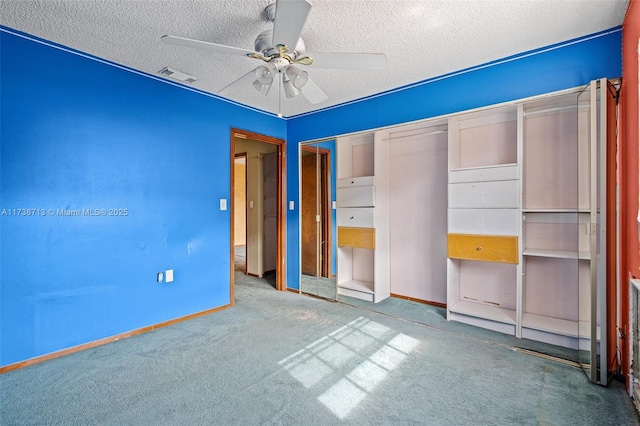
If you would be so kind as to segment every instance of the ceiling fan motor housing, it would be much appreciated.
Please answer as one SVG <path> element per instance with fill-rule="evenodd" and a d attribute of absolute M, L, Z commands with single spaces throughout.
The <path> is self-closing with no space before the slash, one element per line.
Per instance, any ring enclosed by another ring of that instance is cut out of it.
<path fill-rule="evenodd" d="M 273 31 L 271 30 L 266 30 L 258 35 L 254 43 L 254 51 L 262 53 L 265 57 L 269 57 L 273 55 L 280 55 L 277 47 L 273 45 L 272 39 Z M 290 46 L 286 46 L 289 48 L 288 56 L 293 60 L 302 55 L 305 51 L 305 45 L 303 40 L 300 37 L 294 49 Z"/>
<path fill-rule="evenodd" d="M 291 64 L 289 60 L 280 57 L 276 57 L 271 60 L 270 63 L 274 65 L 279 73 L 283 73 L 287 67 Z"/>

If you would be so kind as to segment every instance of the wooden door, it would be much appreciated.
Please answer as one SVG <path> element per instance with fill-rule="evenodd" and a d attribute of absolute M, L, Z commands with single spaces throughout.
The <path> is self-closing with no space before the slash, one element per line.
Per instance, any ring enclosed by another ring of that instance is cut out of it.
<path fill-rule="evenodd" d="M 277 183 L 278 171 L 277 152 L 263 154 L 263 239 L 263 266 L 264 272 L 274 271 L 276 268 L 277 261 L 276 257 L 277 245 Z"/>
<path fill-rule="evenodd" d="M 318 162 L 320 170 L 318 181 L 320 188 L 320 198 L 319 213 L 321 216 L 320 231 L 319 229 L 321 239 L 320 243 L 321 247 L 321 253 L 320 270 L 321 276 L 327 278 L 331 276 L 332 242 L 332 229 L 331 206 L 331 191 L 330 193 L 331 183 L 330 153 L 328 150 L 318 149 L 319 160 Z"/>
<path fill-rule="evenodd" d="M 301 210 L 302 214 L 301 225 L 301 270 L 302 274 L 313 276 L 320 276 L 318 243 L 320 238 L 316 215 L 320 213 L 317 211 L 318 199 L 318 166 L 317 162 L 318 154 L 315 152 L 303 151 L 302 164 L 302 191 Z"/>
<path fill-rule="evenodd" d="M 246 246 L 246 171 L 247 157 L 245 152 L 241 154 L 236 154 L 236 157 L 234 165 L 234 180 L 235 178 L 234 197 L 234 246 Z"/>

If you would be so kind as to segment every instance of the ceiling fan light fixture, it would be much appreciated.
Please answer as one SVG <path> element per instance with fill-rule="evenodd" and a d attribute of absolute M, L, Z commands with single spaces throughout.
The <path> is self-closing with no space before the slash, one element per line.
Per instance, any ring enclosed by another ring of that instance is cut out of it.
<path fill-rule="evenodd" d="M 289 66 L 285 73 L 292 83 L 294 87 L 299 90 L 306 84 L 309 78 L 307 72 L 299 68 L 293 66 Z"/>
<path fill-rule="evenodd" d="M 274 68 L 275 68 L 272 64 L 263 65 L 258 67 L 255 72 L 256 73 L 257 81 L 264 85 L 269 84 L 273 81 L 274 73 Z"/>
<path fill-rule="evenodd" d="M 265 84 L 259 81 L 260 80 L 255 80 L 253 83 L 253 87 L 259 92 L 265 94 L 263 95 L 267 95 L 269 91 L 271 86 L 271 81 L 267 84 Z"/>

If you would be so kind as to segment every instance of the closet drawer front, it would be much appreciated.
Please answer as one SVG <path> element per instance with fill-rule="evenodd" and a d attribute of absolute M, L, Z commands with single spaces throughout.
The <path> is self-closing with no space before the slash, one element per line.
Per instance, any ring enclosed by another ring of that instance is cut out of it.
<path fill-rule="evenodd" d="M 337 179 L 337 188 L 343 188 L 359 186 L 374 186 L 374 176 L 366 176 L 364 177 L 359 177 L 349 178 Z"/>
<path fill-rule="evenodd" d="M 373 186 L 355 186 L 357 187 L 339 188 L 337 190 L 337 208 L 348 207 L 374 207 L 374 195 L 375 191 Z"/>
<path fill-rule="evenodd" d="M 345 247 L 350 247 L 370 249 L 375 249 L 375 229 L 371 228 L 362 228 L 338 227 L 338 246 Z"/>
<path fill-rule="evenodd" d="M 519 178 L 519 169 L 517 165 L 502 165 L 504 166 L 488 167 L 483 167 L 467 169 L 454 169 L 449 172 L 449 183 L 479 182 L 496 181 L 515 180 Z"/>
<path fill-rule="evenodd" d="M 512 236 L 518 234 L 521 223 L 520 217 L 518 209 L 448 209 L 448 229 L 449 233 L 462 234 L 505 235 Z"/>
<path fill-rule="evenodd" d="M 481 235 L 459 234 L 448 234 L 448 258 L 475 260 L 516 264 L 518 263 L 518 236 L 501 236 Z"/>
<path fill-rule="evenodd" d="M 518 208 L 519 202 L 518 180 L 509 180 L 507 181 L 499 181 L 449 184 L 449 208 Z"/>
<path fill-rule="evenodd" d="M 337 225 L 345 227 L 366 228 L 374 228 L 374 208 L 342 208 L 337 210 Z"/>

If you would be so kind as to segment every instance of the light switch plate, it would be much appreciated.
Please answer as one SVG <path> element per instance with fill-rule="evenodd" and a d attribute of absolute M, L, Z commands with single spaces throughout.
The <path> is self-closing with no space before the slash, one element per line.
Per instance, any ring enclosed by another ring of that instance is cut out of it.
<path fill-rule="evenodd" d="M 225 199 L 220 199 L 220 210 L 223 211 L 227 210 L 227 200 Z"/>
<path fill-rule="evenodd" d="M 289 201 L 289 210 L 294 210 L 294 201 Z"/>
<path fill-rule="evenodd" d="M 174 281 L 174 273 L 173 269 L 170 269 L 165 271 L 165 282 L 169 283 Z"/>

